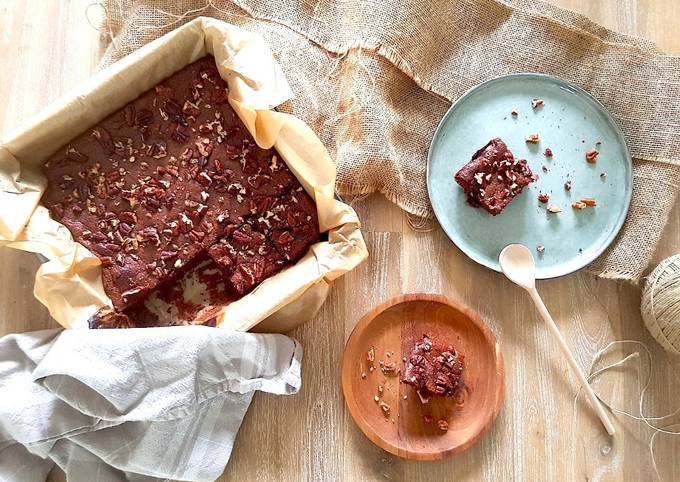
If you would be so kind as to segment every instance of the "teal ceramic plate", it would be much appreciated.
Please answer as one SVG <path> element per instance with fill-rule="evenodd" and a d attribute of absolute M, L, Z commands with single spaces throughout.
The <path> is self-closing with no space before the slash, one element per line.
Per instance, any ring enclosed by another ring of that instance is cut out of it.
<path fill-rule="evenodd" d="M 598 257 L 613 240 L 624 222 L 632 194 L 632 161 L 622 132 L 602 105 L 587 92 L 560 79 L 538 74 L 514 74 L 485 82 L 470 90 L 454 103 L 442 120 L 433 138 L 428 155 L 427 182 L 430 199 L 437 219 L 450 239 L 473 260 L 499 272 L 498 256 L 503 247 L 512 243 L 522 243 L 535 252 L 538 279 L 557 277 L 580 269 Z M 516 158 L 525 158 L 538 180 L 530 185 L 497 216 L 492 216 L 482 209 L 469 206 L 463 191 L 454 179 L 454 175 L 477 150 L 496 137 L 502 138 Z M 549 194 L 551 203 L 563 209 L 559 214 L 548 213 L 537 198 L 540 192 Z M 571 203 L 582 198 L 596 198 L 597 206 L 579 210 L 571 208 Z M 586 163 L 585 153 L 595 147 L 600 153 L 595 164 Z M 524 140 L 531 132 L 540 134 L 539 144 L 529 144 Z M 533 98 L 541 98 L 545 105 L 533 110 L 531 104 Z M 545 147 L 553 151 L 551 159 L 543 155 Z M 567 179 L 573 184 L 570 192 L 564 189 Z M 536 250 L 538 244 L 546 247 L 542 254 Z"/>

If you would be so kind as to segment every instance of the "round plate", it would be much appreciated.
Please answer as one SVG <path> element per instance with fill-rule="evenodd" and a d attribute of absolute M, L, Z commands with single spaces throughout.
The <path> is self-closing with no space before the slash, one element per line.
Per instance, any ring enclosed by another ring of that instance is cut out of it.
<path fill-rule="evenodd" d="M 494 336 L 475 312 L 440 295 L 412 294 L 393 298 L 365 315 L 354 328 L 346 344 L 342 367 L 342 384 L 345 401 L 354 420 L 368 438 L 383 449 L 400 457 L 417 460 L 435 460 L 464 450 L 473 444 L 490 426 L 500 411 L 504 392 L 503 360 Z M 399 382 L 401 375 L 391 376 L 382 373 L 379 362 L 394 362 L 403 370 L 402 357 L 406 357 L 415 344 L 426 333 L 435 344 L 452 345 L 465 356 L 463 375 L 465 389 L 455 397 L 433 397 L 427 405 L 421 402 L 413 387 Z M 386 416 L 373 398 L 379 393 L 378 386 L 383 386 L 381 399 L 391 407 Z M 366 353 L 373 347 L 375 351 L 374 371 L 370 371 Z M 443 418 L 449 422 L 449 431 L 443 432 L 438 428 L 437 421 Z M 424 422 L 424 415 L 432 416 L 433 423 Z"/>
<path fill-rule="evenodd" d="M 499 272 L 498 255 L 507 244 L 522 243 L 534 251 L 538 245 L 544 245 L 545 251 L 536 255 L 538 279 L 557 277 L 578 270 L 598 257 L 613 240 L 624 222 L 632 194 L 632 161 L 622 132 L 602 105 L 584 90 L 557 78 L 538 74 L 515 74 L 488 81 L 473 88 L 456 101 L 445 115 L 434 135 L 428 155 L 427 178 L 428 191 L 435 215 L 449 238 L 474 261 Z M 496 217 L 482 209 L 469 206 L 462 188 L 454 181 L 454 175 L 477 150 L 496 137 L 503 139 L 516 158 L 525 158 L 533 172 L 539 176 Z M 550 194 L 550 203 L 560 206 L 562 213 L 549 214 L 537 198 L 540 192 Z M 597 207 L 580 210 L 571 208 L 571 203 L 582 198 L 596 198 Z M 595 147 L 600 153 L 595 164 L 586 163 L 585 153 Z M 538 133 L 541 139 L 537 145 L 524 141 L 530 133 Z M 532 109 L 531 102 L 535 97 L 545 101 L 542 107 Z M 543 155 L 545 147 L 554 151 L 551 159 Z M 566 180 L 573 182 L 569 192 L 563 187 Z"/>

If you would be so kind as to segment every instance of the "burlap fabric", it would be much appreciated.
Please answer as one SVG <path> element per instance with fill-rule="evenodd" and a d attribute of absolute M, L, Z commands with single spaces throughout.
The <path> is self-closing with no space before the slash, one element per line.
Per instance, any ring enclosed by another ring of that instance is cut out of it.
<path fill-rule="evenodd" d="M 431 136 L 450 103 L 474 85 L 496 76 L 523 71 L 542 72 L 555 75 L 584 87 L 606 105 L 625 131 L 634 160 L 634 192 L 631 210 L 622 232 L 610 249 L 588 268 L 602 277 L 638 281 L 647 267 L 680 187 L 680 58 L 661 54 L 651 42 L 614 33 L 576 14 L 534 0 L 274 0 L 104 0 L 103 40 L 109 43 L 101 64 L 105 67 L 147 42 L 200 15 L 212 16 L 259 33 L 270 43 L 297 97 L 285 107 L 307 122 L 323 140 L 338 164 L 338 191 L 355 194 L 379 191 L 412 215 L 431 216 L 425 182 L 426 157 Z"/>

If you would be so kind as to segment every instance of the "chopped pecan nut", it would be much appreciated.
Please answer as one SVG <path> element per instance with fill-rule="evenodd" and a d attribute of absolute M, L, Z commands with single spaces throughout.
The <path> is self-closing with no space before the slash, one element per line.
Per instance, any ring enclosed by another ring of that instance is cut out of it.
<path fill-rule="evenodd" d="M 599 151 L 595 149 L 591 149 L 586 152 L 585 157 L 587 162 L 590 163 L 595 163 L 598 155 L 599 155 Z"/>
<path fill-rule="evenodd" d="M 372 347 L 368 350 L 367 355 L 367 361 L 372 364 L 375 360 L 375 349 L 376 348 Z"/>
<path fill-rule="evenodd" d="M 383 373 L 384 374 L 390 376 L 396 375 L 397 371 L 397 366 L 396 362 L 388 362 L 390 363 L 385 363 L 381 364 L 381 369 Z"/>

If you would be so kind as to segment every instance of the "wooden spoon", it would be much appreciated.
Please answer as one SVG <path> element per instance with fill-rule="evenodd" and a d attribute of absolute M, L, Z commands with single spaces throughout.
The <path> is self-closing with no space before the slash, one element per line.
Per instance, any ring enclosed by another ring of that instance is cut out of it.
<path fill-rule="evenodd" d="M 574 358 L 570 350 L 537 291 L 535 285 L 535 263 L 531 252 L 526 246 L 519 244 L 512 244 L 507 246 L 501 251 L 499 259 L 501 269 L 508 279 L 523 288 L 529 293 L 539 312 L 557 341 L 572 370 L 579 380 L 588 397 L 609 435 L 613 436 L 615 432 L 614 428 L 602 405 L 591 388 L 583 372 Z"/>

